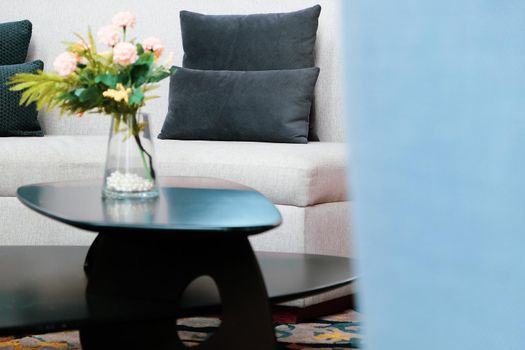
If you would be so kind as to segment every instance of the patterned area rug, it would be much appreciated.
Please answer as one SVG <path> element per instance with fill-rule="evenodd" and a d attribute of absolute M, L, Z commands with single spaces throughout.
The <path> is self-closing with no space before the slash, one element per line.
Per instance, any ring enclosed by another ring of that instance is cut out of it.
<path fill-rule="evenodd" d="M 279 350 L 328 350 L 362 348 L 360 315 L 352 309 L 344 313 L 321 318 L 310 323 L 294 324 L 276 324 L 275 329 Z M 0 350 L 51 350 L 58 349 L 77 350 L 81 349 L 77 332 L 64 332 L 30 336 L 20 338 L 10 337 L 0 337 Z M 179 320 L 177 325 L 179 336 L 188 347 L 196 346 L 206 340 L 220 324 L 220 319 L 201 317 L 199 318 L 188 318 Z"/>

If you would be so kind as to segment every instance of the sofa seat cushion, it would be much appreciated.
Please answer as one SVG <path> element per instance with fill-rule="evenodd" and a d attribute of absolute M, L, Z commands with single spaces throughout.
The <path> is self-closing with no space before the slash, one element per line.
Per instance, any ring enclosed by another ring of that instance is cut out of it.
<path fill-rule="evenodd" d="M 286 205 L 305 206 L 346 200 L 345 181 L 345 162 L 344 143 L 334 143 L 314 142 L 307 144 L 289 144 L 245 142 L 194 141 L 154 140 L 158 162 L 158 172 L 160 176 L 200 176 L 221 178 L 237 182 L 254 188 L 266 195 L 273 203 Z M 0 184 L 0 196 L 15 196 L 17 187 L 31 183 L 79 179 L 102 178 L 106 151 L 107 136 L 46 136 L 42 138 L 0 138 L 0 172 L 3 178 Z"/>

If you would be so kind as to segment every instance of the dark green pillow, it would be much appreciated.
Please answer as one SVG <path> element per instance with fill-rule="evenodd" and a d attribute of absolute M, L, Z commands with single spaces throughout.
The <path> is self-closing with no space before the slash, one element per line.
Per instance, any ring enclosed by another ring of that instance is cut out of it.
<path fill-rule="evenodd" d="M 39 60 L 33 62 L 11 65 L 4 65 L 0 66 L 0 136 L 43 136 L 42 130 L 38 122 L 37 117 L 38 113 L 34 104 L 27 107 L 19 105 L 22 92 L 18 92 L 10 91 L 8 83 L 10 77 L 17 73 L 34 73 L 38 70 L 43 70 L 43 62 Z"/>
<path fill-rule="evenodd" d="M 20 64 L 25 62 L 32 33 L 32 26 L 31 22 L 27 20 L 4 23 L 0 23 L 0 65 Z"/>
<path fill-rule="evenodd" d="M 184 52 L 183 66 L 187 68 L 209 70 L 272 70 L 305 68 L 315 66 L 314 57 L 314 50 L 318 23 L 321 7 L 318 5 L 299 11 L 287 13 L 258 14 L 246 15 L 206 15 L 185 11 L 180 11 L 180 21 Z"/>
<path fill-rule="evenodd" d="M 243 141 L 279 142 L 286 143 L 307 143 L 310 108 L 314 89 L 320 68 L 312 67 L 303 69 L 259 71 L 216 71 L 179 68 L 170 79 L 169 105 L 167 115 L 159 137 L 161 139 Z"/>

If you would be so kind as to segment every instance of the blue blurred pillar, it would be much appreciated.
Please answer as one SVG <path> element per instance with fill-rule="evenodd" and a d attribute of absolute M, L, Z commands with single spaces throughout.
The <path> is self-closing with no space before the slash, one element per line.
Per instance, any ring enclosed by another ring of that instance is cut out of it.
<path fill-rule="evenodd" d="M 525 349 L 525 0 L 345 0 L 344 21 L 345 25 L 347 102 L 353 200 L 353 228 L 363 275 L 361 300 L 365 319 L 365 342 L 370 350 Z"/>

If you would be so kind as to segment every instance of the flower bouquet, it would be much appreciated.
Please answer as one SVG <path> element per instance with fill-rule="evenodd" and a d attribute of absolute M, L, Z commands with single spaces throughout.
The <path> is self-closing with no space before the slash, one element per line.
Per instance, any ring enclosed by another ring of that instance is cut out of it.
<path fill-rule="evenodd" d="M 159 96 L 145 96 L 157 87 L 159 82 L 175 72 L 174 68 L 168 68 L 170 59 L 161 65 L 157 63 L 165 48 L 159 38 L 149 37 L 140 42 L 135 39 L 127 40 L 128 30 L 134 27 L 136 20 L 134 15 L 128 12 L 120 12 L 113 17 L 113 23 L 98 30 L 98 41 L 107 48 L 103 51 L 98 51 L 90 28 L 85 38 L 77 34 L 78 41 L 66 42 L 67 50 L 56 58 L 53 65 L 56 72 L 46 72 L 40 71 L 35 74 L 22 73 L 14 76 L 10 82 L 14 91 L 23 91 L 20 103 L 27 105 L 35 102 L 38 109 L 51 110 L 57 108 L 62 114 L 67 113 L 83 116 L 85 112 L 100 113 L 113 116 L 109 139 L 103 190 L 103 196 L 114 198 L 138 198 L 156 197 L 158 193 L 156 180 L 153 144 L 149 130 L 148 115 L 138 113 L 148 100 Z"/>

